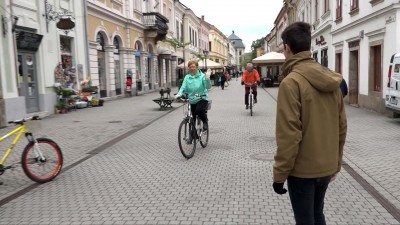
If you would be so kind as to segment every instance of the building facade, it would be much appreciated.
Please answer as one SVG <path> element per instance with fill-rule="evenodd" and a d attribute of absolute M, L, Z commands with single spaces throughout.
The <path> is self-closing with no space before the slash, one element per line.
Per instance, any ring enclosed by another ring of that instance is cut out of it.
<path fill-rule="evenodd" d="M 235 50 L 235 54 L 233 58 L 235 59 L 235 61 L 236 69 L 240 71 L 244 70 L 244 67 L 241 65 L 244 59 L 245 47 L 244 43 L 243 43 L 241 38 L 236 35 L 234 31 L 232 31 L 232 33 L 229 37 L 228 35 L 228 39 L 230 43 L 234 48 Z"/>
<path fill-rule="evenodd" d="M 363 1 L 355 0 L 348 4 L 343 4 L 343 0 L 338 0 L 333 3 L 333 9 L 334 27 L 332 30 L 332 46 L 333 50 L 330 56 L 332 59 L 332 68 L 341 73 L 347 81 L 349 88 L 348 103 L 354 105 L 387 114 L 384 101 L 386 85 L 388 81 L 387 77 L 390 59 L 393 54 L 400 52 L 400 41 L 398 38 L 400 34 L 400 21 L 395 19 L 400 16 L 400 2 L 393 0 L 383 0 Z"/>
<path fill-rule="evenodd" d="M 8 121 L 21 118 L 31 113 L 44 112 L 54 113 L 54 107 L 57 102 L 56 92 L 54 87 L 56 84 L 75 89 L 79 86 L 79 82 L 88 72 L 87 49 L 81 46 L 87 46 L 85 17 L 86 13 L 85 1 L 53 0 L 38 1 L 20 0 L 1 1 L 2 29 L 0 52 L 10 57 L 0 57 L 1 94 L 0 99 L 2 118 Z"/>
<path fill-rule="evenodd" d="M 153 0 L 139 1 L 130 0 L 126 2 L 110 0 L 90 0 L 88 3 L 88 24 L 89 46 L 90 70 L 90 78 L 93 86 L 99 86 L 100 97 L 124 96 L 128 90 L 125 85 L 129 78 L 132 82 L 134 87 L 130 90 L 130 94 L 137 94 L 152 91 L 161 87 L 171 86 L 172 76 L 172 52 L 170 47 L 162 42 L 171 33 L 168 26 L 169 18 L 173 18 L 173 12 L 174 4 L 172 0 L 157 1 Z"/>

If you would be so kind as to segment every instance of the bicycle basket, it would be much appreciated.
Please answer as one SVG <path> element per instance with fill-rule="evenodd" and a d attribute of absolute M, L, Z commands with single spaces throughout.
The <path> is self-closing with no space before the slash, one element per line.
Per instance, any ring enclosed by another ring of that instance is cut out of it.
<path fill-rule="evenodd" d="M 212 101 L 213 100 L 208 100 L 207 109 L 208 110 L 210 110 L 211 109 Z"/>

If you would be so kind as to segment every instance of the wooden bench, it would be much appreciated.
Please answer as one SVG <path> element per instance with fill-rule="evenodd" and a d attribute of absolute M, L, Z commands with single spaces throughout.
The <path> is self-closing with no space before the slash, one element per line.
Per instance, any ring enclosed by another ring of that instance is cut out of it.
<path fill-rule="evenodd" d="M 172 108 L 172 103 L 175 99 L 170 97 L 170 88 L 165 89 L 167 90 L 161 89 L 160 92 L 160 98 L 154 99 L 152 100 L 160 106 L 160 110 L 165 110 L 167 108 Z M 164 94 L 166 94 L 166 97 L 164 97 Z"/>

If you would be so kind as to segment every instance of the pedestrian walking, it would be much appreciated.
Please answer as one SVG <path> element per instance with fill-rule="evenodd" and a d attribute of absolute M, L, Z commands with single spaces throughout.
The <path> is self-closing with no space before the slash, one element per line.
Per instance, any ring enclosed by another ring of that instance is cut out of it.
<path fill-rule="evenodd" d="M 348 92 L 348 89 L 347 84 L 344 78 L 343 77 L 340 87 L 343 97 L 343 98 L 347 96 Z"/>
<path fill-rule="evenodd" d="M 273 190 L 279 194 L 284 194 L 288 191 L 284 188 L 284 184 L 287 180 L 288 190 L 296 224 L 319 225 L 325 225 L 324 206 L 324 200 L 326 191 L 330 182 L 334 180 L 341 168 L 343 152 L 347 129 L 347 120 L 340 85 L 342 79 L 341 75 L 326 68 L 315 62 L 311 55 L 311 25 L 303 22 L 297 22 L 288 26 L 281 35 L 284 53 L 286 60 L 282 68 L 283 78 L 279 88 L 277 104 L 276 134 L 277 150 L 274 158 L 273 175 Z"/>
<path fill-rule="evenodd" d="M 222 90 L 224 90 L 226 79 L 226 77 L 224 73 L 221 73 L 220 76 L 220 86 Z"/>

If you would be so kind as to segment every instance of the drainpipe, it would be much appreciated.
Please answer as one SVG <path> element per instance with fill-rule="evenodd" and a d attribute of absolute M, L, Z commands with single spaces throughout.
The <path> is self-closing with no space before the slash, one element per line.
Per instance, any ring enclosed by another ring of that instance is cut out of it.
<path fill-rule="evenodd" d="M 83 79 L 85 80 L 88 74 L 89 75 L 90 73 L 90 67 L 89 62 L 90 64 L 89 57 L 89 46 L 88 29 L 88 22 L 87 11 L 88 4 L 86 0 L 82 2 L 84 2 L 84 16 L 85 34 L 86 44 L 85 48 L 86 52 L 86 76 L 84 75 Z"/>
<path fill-rule="evenodd" d="M 11 34 L 13 41 L 14 59 L 15 75 L 18 96 L 21 96 L 21 89 L 20 85 L 18 81 L 18 75 L 19 77 L 18 70 L 19 72 L 17 61 L 18 63 L 18 57 L 16 40 L 15 29 L 14 25 L 13 24 L 12 31 L 12 36 Z M 13 0 L 10 0 L 10 14 L 13 18 L 15 20 L 15 24 L 17 23 L 18 19 L 18 17 L 15 18 L 13 14 Z"/>
<path fill-rule="evenodd" d="M 184 64 L 184 68 L 183 77 L 185 77 L 186 73 L 186 65 L 185 50 L 185 33 L 184 29 L 182 30 L 183 34 L 183 39 L 182 41 L 183 45 L 182 49 L 183 47 L 183 54 Z M 185 19 L 186 13 L 183 13 L 182 19 L 183 27 L 185 27 Z"/>

